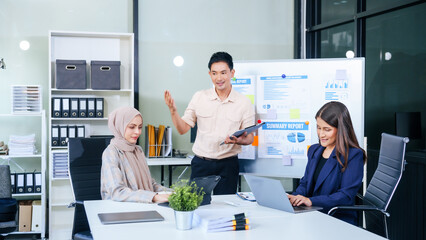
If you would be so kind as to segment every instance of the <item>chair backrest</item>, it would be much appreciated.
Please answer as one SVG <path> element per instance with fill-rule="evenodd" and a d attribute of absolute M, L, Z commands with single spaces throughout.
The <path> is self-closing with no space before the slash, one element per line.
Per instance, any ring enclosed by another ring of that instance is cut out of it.
<path fill-rule="evenodd" d="M 97 200 L 101 200 L 100 188 L 101 186 L 100 179 L 101 177 L 102 157 L 103 152 L 110 143 L 111 138 L 73 138 L 68 141 L 69 157 L 69 173 L 75 201 Z M 77 204 L 74 213 L 74 222 L 72 235 L 74 239 L 75 234 L 90 230 L 84 208 L 82 205 Z"/>
<path fill-rule="evenodd" d="M 16 199 L 12 198 L 11 187 L 11 182 L 10 165 L 0 165 L 0 234 L 9 233 L 15 231 L 17 227 L 17 221 L 16 223 L 18 207 Z M 0 237 L 1 239 L 1 234 Z"/>
<path fill-rule="evenodd" d="M 11 198 L 12 195 L 11 190 L 11 183 L 10 166 L 8 165 L 0 165 L 0 183 L 1 181 L 0 188 L 0 198 Z"/>
<path fill-rule="evenodd" d="M 383 133 L 382 136 L 379 155 L 378 166 L 369 184 L 363 199 L 381 209 L 386 210 L 397 187 L 404 171 L 406 142 L 407 144 L 410 139 Z"/>
<path fill-rule="evenodd" d="M 101 200 L 100 189 L 100 178 L 102 162 L 102 156 L 103 152 L 110 142 L 110 138 L 74 138 L 69 140 L 68 147 L 69 145 L 69 170 L 73 192 L 76 201 L 95 200 Z"/>

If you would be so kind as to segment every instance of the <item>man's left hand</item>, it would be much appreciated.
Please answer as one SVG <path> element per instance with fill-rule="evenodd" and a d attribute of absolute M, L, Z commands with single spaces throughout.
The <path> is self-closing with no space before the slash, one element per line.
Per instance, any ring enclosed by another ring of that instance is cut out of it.
<path fill-rule="evenodd" d="M 252 143 L 253 141 L 253 134 L 251 133 L 249 134 L 248 135 L 246 131 L 245 133 L 240 136 L 241 137 L 229 136 L 224 140 L 225 144 L 233 144 L 244 145 L 248 145 Z"/>

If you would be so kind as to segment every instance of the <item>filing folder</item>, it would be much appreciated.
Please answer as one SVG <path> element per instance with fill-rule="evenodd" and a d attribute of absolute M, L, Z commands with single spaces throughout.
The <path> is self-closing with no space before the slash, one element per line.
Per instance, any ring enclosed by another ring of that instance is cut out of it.
<path fill-rule="evenodd" d="M 36 232 L 41 231 L 42 215 L 42 213 L 41 200 L 34 200 L 32 203 L 32 216 L 31 227 L 31 231 L 32 231 Z"/>
<path fill-rule="evenodd" d="M 95 99 L 93 98 L 88 98 L 87 101 L 87 111 L 88 117 L 92 118 L 95 117 Z"/>
<path fill-rule="evenodd" d="M 51 131 L 52 137 L 52 146 L 58 146 L 60 145 L 59 138 L 59 127 L 58 125 L 54 125 L 51 130 L 52 132 Z"/>
<path fill-rule="evenodd" d="M 79 116 L 80 118 L 84 118 L 87 117 L 87 99 L 85 98 L 79 98 Z"/>
<path fill-rule="evenodd" d="M 78 126 L 77 127 L 77 137 L 80 138 L 85 138 L 85 127 L 84 125 L 80 125 Z"/>
<path fill-rule="evenodd" d="M 77 136 L 76 131 L 77 130 L 76 126 L 68 126 L 68 138 L 76 138 L 76 134 Z"/>
<path fill-rule="evenodd" d="M 61 98 L 61 104 L 62 102 L 61 107 L 62 107 L 61 111 L 62 115 L 60 115 L 64 118 L 66 118 L 70 117 L 70 109 L 69 98 Z"/>
<path fill-rule="evenodd" d="M 104 110 L 103 112 L 104 106 L 104 99 L 102 98 L 96 98 L 96 117 L 99 118 L 103 118 L 104 114 L 103 115 Z"/>
<path fill-rule="evenodd" d="M 68 134 L 67 136 L 68 131 L 67 126 L 61 126 L 59 127 L 60 129 L 60 146 L 67 146 L 67 142 Z"/>
<path fill-rule="evenodd" d="M 34 191 L 34 174 L 32 173 L 25 173 L 25 193 L 33 193 Z"/>
<path fill-rule="evenodd" d="M 52 98 L 52 116 L 53 118 L 57 118 L 61 117 L 61 99 L 59 98 Z"/>
<path fill-rule="evenodd" d="M 16 193 L 16 182 L 15 184 L 16 180 L 16 176 L 15 173 L 11 173 L 11 193 L 14 194 Z"/>
<path fill-rule="evenodd" d="M 35 172 L 34 175 L 34 192 L 37 193 L 41 193 L 42 183 L 42 176 L 41 172 Z"/>
<path fill-rule="evenodd" d="M 30 200 L 23 200 L 19 201 L 19 226 L 18 228 L 19 232 L 28 232 L 31 230 L 32 210 L 32 201 Z"/>
<path fill-rule="evenodd" d="M 79 103 L 78 98 L 70 98 L 70 113 L 71 118 L 75 118 L 79 117 L 79 110 L 78 105 Z"/>
<path fill-rule="evenodd" d="M 25 174 L 23 173 L 16 173 L 16 193 L 20 193 L 20 194 L 25 192 Z"/>

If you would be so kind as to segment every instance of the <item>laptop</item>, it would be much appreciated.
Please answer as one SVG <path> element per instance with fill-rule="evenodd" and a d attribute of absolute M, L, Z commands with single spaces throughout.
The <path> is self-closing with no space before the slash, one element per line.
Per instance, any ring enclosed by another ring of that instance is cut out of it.
<path fill-rule="evenodd" d="M 272 208 L 292 213 L 299 213 L 320 210 L 322 209 L 322 207 L 310 206 L 312 207 L 304 206 L 299 206 L 293 207 L 290 202 L 288 198 L 284 188 L 279 180 L 268 178 L 250 175 L 244 175 L 245 178 L 258 204 L 263 206 Z"/>
<path fill-rule="evenodd" d="M 220 176 L 212 175 L 210 176 L 202 177 L 198 177 L 190 180 L 190 182 L 194 181 L 198 188 L 202 188 L 205 194 L 204 193 L 203 199 L 200 205 L 200 206 L 210 204 L 211 200 L 211 194 L 213 190 L 216 186 L 220 180 L 221 178 Z M 164 203 L 159 203 L 158 205 L 160 206 L 164 206 L 168 207 L 170 203 L 166 202 Z"/>
<path fill-rule="evenodd" d="M 98 216 L 102 224 L 109 224 L 128 223 L 145 222 L 162 221 L 165 219 L 156 211 L 137 211 L 133 212 L 126 212 L 104 213 L 99 213 Z"/>

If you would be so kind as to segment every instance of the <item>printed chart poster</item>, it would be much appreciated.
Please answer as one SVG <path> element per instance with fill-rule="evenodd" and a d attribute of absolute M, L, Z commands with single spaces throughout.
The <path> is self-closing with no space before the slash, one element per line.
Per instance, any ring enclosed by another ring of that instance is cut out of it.
<path fill-rule="evenodd" d="M 233 89 L 242 94 L 248 97 L 253 105 L 255 104 L 255 77 L 253 76 L 246 76 L 244 77 L 238 77 L 231 79 L 231 82 Z"/>
<path fill-rule="evenodd" d="M 308 113 L 310 109 L 310 86 L 308 78 L 308 75 L 291 75 L 287 76 L 284 74 L 281 76 L 261 76 L 258 78 L 257 85 L 258 92 L 257 93 L 256 109 L 258 114 L 265 114 L 271 109 L 275 109 L 277 113 L 289 113 L 291 109 L 299 109 L 303 113 Z"/>
<path fill-rule="evenodd" d="M 281 158 L 289 155 L 293 158 L 305 158 L 307 153 L 307 146 L 311 144 L 311 138 L 310 127 L 305 123 L 309 122 L 293 121 L 274 121 L 270 122 L 266 122 L 259 131 L 259 141 L 258 154 L 259 158 Z"/>
<path fill-rule="evenodd" d="M 254 107 L 255 101 L 255 77 L 253 76 L 245 76 L 243 77 L 236 77 L 232 79 L 231 78 L 231 82 L 233 89 L 249 98 Z M 238 156 L 239 159 L 247 159 L 254 160 L 255 158 L 255 154 L 256 150 L 254 146 L 250 145 L 246 145 L 248 146 L 242 146 L 242 151 Z"/>
<path fill-rule="evenodd" d="M 324 100 L 327 101 L 339 101 L 345 103 L 348 101 L 349 97 L 350 78 L 348 75 L 348 71 L 345 69 L 336 69 L 335 73 L 331 76 L 323 76 L 326 78 L 324 79 L 325 85 L 325 93 Z"/>

